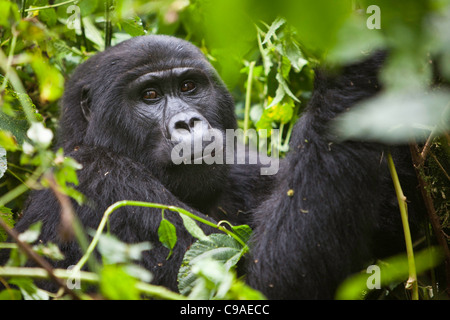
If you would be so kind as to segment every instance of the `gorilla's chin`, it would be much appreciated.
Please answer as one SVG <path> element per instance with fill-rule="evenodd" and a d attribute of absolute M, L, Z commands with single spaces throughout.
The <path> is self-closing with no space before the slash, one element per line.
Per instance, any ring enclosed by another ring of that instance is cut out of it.
<path fill-rule="evenodd" d="M 163 184 L 176 196 L 181 200 L 198 209 L 204 205 L 206 199 L 213 199 L 219 196 L 226 186 L 226 181 L 228 173 L 228 166 L 224 164 L 207 164 L 203 162 L 204 158 L 201 158 L 202 162 L 201 164 L 194 164 L 196 163 L 187 164 L 173 165 L 168 168 Z"/>

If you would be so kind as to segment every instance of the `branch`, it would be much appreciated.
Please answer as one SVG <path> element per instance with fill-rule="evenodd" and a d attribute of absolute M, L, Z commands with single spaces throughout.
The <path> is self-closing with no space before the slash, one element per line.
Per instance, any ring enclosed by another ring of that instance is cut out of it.
<path fill-rule="evenodd" d="M 69 289 L 64 281 L 63 281 L 54 274 L 52 266 L 44 259 L 35 252 L 32 249 L 28 244 L 20 240 L 17 232 L 8 227 L 4 221 L 0 217 L 0 225 L 5 231 L 17 244 L 20 249 L 32 260 L 38 265 L 44 269 L 50 279 L 57 283 L 63 289 L 65 293 L 69 295 L 74 299 L 79 300 L 79 296 L 73 291 Z"/>
<path fill-rule="evenodd" d="M 431 197 L 427 190 L 429 190 L 427 183 L 422 177 L 423 172 L 422 159 L 419 153 L 417 143 L 410 143 L 410 149 L 414 167 L 415 169 L 417 178 L 420 185 L 420 189 L 424 202 L 427 212 L 430 223 L 432 227 L 438 243 L 442 248 L 445 256 L 446 271 L 447 287 L 446 289 L 448 294 L 450 294 L 450 251 L 446 240 L 438 217 L 435 210 L 432 198 Z"/>
<path fill-rule="evenodd" d="M 185 300 L 187 297 L 171 291 L 164 287 L 141 282 L 137 282 L 135 286 L 138 291 L 156 298 L 170 300 Z M 48 279 L 49 275 L 46 270 L 39 268 L 13 267 L 0 267 L 0 276 L 9 277 L 30 277 L 38 279 Z M 76 275 L 82 282 L 87 283 L 98 284 L 100 280 L 99 276 L 95 273 L 83 271 L 79 271 Z M 64 279 L 74 279 L 74 270 L 58 269 L 53 269 L 54 274 L 59 278 Z"/>

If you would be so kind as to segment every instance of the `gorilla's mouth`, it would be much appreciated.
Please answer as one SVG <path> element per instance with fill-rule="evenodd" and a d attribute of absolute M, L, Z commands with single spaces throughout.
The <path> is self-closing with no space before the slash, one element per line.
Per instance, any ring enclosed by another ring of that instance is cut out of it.
<path fill-rule="evenodd" d="M 183 159 L 183 164 L 211 164 L 215 163 L 216 164 L 221 164 L 216 161 L 212 162 L 211 161 L 216 158 L 216 154 L 224 153 L 223 152 L 224 149 L 223 146 L 218 149 L 214 149 L 210 152 L 205 152 L 204 148 L 201 153 L 193 154 L 195 153 L 192 154 L 190 158 L 190 162 L 188 162 L 188 158 L 187 157 Z"/>

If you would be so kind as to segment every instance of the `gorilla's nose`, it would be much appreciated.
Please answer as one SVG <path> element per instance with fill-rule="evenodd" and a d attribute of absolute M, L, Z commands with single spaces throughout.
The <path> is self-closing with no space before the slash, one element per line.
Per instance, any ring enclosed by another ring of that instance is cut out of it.
<path fill-rule="evenodd" d="M 208 133 L 208 131 L 211 127 L 208 121 L 200 114 L 194 111 L 187 111 L 174 115 L 169 121 L 167 127 L 169 135 L 172 141 L 183 141 L 192 143 L 197 140 L 202 141 L 204 136 Z"/>

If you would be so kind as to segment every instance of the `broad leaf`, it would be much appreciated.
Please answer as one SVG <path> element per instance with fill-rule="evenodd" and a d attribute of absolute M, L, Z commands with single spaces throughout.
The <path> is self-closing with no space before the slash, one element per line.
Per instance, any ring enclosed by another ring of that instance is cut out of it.
<path fill-rule="evenodd" d="M 167 248 L 170 250 L 170 251 L 166 259 L 169 259 L 173 252 L 173 249 L 177 241 L 176 229 L 174 225 L 168 220 L 166 219 L 162 219 L 160 225 L 158 229 L 158 234 L 160 242 Z"/>
<path fill-rule="evenodd" d="M 198 263 L 206 259 L 211 259 L 217 261 L 224 266 L 226 270 L 229 270 L 235 266 L 244 253 L 244 249 L 240 243 L 230 236 L 223 234 L 212 234 L 207 237 L 209 239 L 196 241 L 185 254 L 178 276 L 179 285 L 179 289 L 182 294 L 188 294 L 194 286 L 197 276 L 193 273 L 192 268 Z"/>

